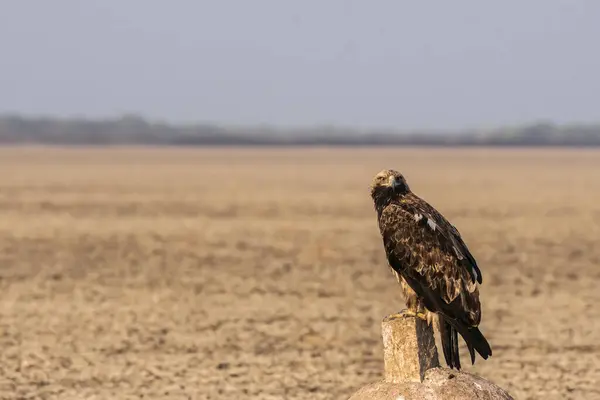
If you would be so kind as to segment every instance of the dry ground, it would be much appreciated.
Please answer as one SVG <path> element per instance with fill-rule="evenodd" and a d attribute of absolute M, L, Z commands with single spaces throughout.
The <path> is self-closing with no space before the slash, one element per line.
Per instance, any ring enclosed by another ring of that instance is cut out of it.
<path fill-rule="evenodd" d="M 398 286 L 386 265 L 368 189 L 371 176 L 386 166 L 402 170 L 414 190 L 435 205 L 458 227 L 480 263 L 484 276 L 482 329 L 493 346 L 494 356 L 470 366 L 463 351 L 464 368 L 495 381 L 520 399 L 600 399 L 600 283 L 600 152 L 545 150 L 424 150 L 418 149 L 302 150 L 245 150 L 71 149 L 14 148 L 0 150 L 0 398 L 168 398 L 345 399 L 361 385 L 380 378 L 382 371 L 380 320 L 403 306 Z"/>

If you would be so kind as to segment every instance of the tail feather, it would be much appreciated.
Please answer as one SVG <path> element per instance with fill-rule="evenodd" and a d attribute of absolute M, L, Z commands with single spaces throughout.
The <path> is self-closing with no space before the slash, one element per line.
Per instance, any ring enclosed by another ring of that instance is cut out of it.
<path fill-rule="evenodd" d="M 439 318 L 439 325 L 440 335 L 442 347 L 443 352 L 446 363 L 450 368 L 454 368 L 454 360 L 452 352 L 453 347 L 452 346 L 452 337 L 450 331 L 451 327 L 443 318 Z"/>
<path fill-rule="evenodd" d="M 440 322 L 439 324 L 441 337 L 442 347 L 446 364 L 451 368 L 461 369 L 460 359 L 459 354 L 458 339 L 458 335 L 456 330 L 451 324 L 446 321 L 446 319 L 440 318 Z"/>
<path fill-rule="evenodd" d="M 473 350 L 476 350 L 483 359 L 486 359 L 492 355 L 492 350 L 489 344 L 486 339 L 481 332 L 478 327 L 466 327 L 457 325 L 458 331 L 461 335 L 469 347 L 469 351 L 471 355 L 472 365 L 475 361 L 475 354 Z"/>
<path fill-rule="evenodd" d="M 469 352 L 472 364 L 475 364 L 475 350 L 484 360 L 492 355 L 492 350 L 486 339 L 481 332 L 478 327 L 467 327 L 455 321 L 449 320 L 441 317 L 439 326 L 443 352 L 446 363 L 449 368 L 461 369 L 458 341 L 458 332 L 465 341 Z"/>
<path fill-rule="evenodd" d="M 458 332 L 450 325 L 451 330 L 452 344 L 452 350 L 454 359 L 454 363 L 457 370 L 460 370 L 461 368 L 459 351 Z"/>
<path fill-rule="evenodd" d="M 472 364 L 476 363 L 475 362 L 475 351 L 472 344 L 471 343 L 466 341 L 467 347 L 470 354 L 470 356 Z"/>

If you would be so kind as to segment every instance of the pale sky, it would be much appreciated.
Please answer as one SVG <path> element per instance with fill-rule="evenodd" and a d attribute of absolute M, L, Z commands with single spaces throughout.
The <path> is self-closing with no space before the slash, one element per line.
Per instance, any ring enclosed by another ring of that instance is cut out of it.
<path fill-rule="evenodd" d="M 600 122 L 600 0 L 409 1 L 397 0 L 161 0 L 0 0 L 0 113 L 13 112 L 40 115 L 103 117 L 131 113 L 172 122 L 214 122 L 224 124 L 333 125 L 406 129 L 485 127 L 548 120 L 559 122 Z"/>

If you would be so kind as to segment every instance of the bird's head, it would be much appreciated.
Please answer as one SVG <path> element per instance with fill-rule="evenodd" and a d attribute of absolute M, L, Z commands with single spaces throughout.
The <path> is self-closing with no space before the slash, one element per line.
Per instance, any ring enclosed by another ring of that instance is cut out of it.
<path fill-rule="evenodd" d="M 373 179 L 371 185 L 371 196 L 376 204 L 384 202 L 388 202 L 405 194 L 409 193 L 410 189 L 403 175 L 398 171 L 390 169 L 385 169 L 376 174 Z"/>

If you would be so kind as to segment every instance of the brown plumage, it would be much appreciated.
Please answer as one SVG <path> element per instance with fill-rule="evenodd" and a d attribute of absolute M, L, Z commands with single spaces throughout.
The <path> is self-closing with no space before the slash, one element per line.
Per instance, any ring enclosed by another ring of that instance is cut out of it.
<path fill-rule="evenodd" d="M 478 284 L 482 284 L 482 276 L 475 260 L 455 227 L 427 202 L 413 193 L 401 173 L 394 170 L 383 170 L 374 177 L 371 187 L 371 196 L 374 202 L 385 251 L 389 265 L 399 281 L 404 294 L 409 313 L 419 316 L 431 323 L 433 314 L 437 315 L 444 356 L 447 364 L 450 368 L 461 369 L 458 346 L 458 332 L 466 342 L 473 364 L 476 350 L 485 360 L 493 354 L 487 341 L 478 328 L 481 318 Z"/>

